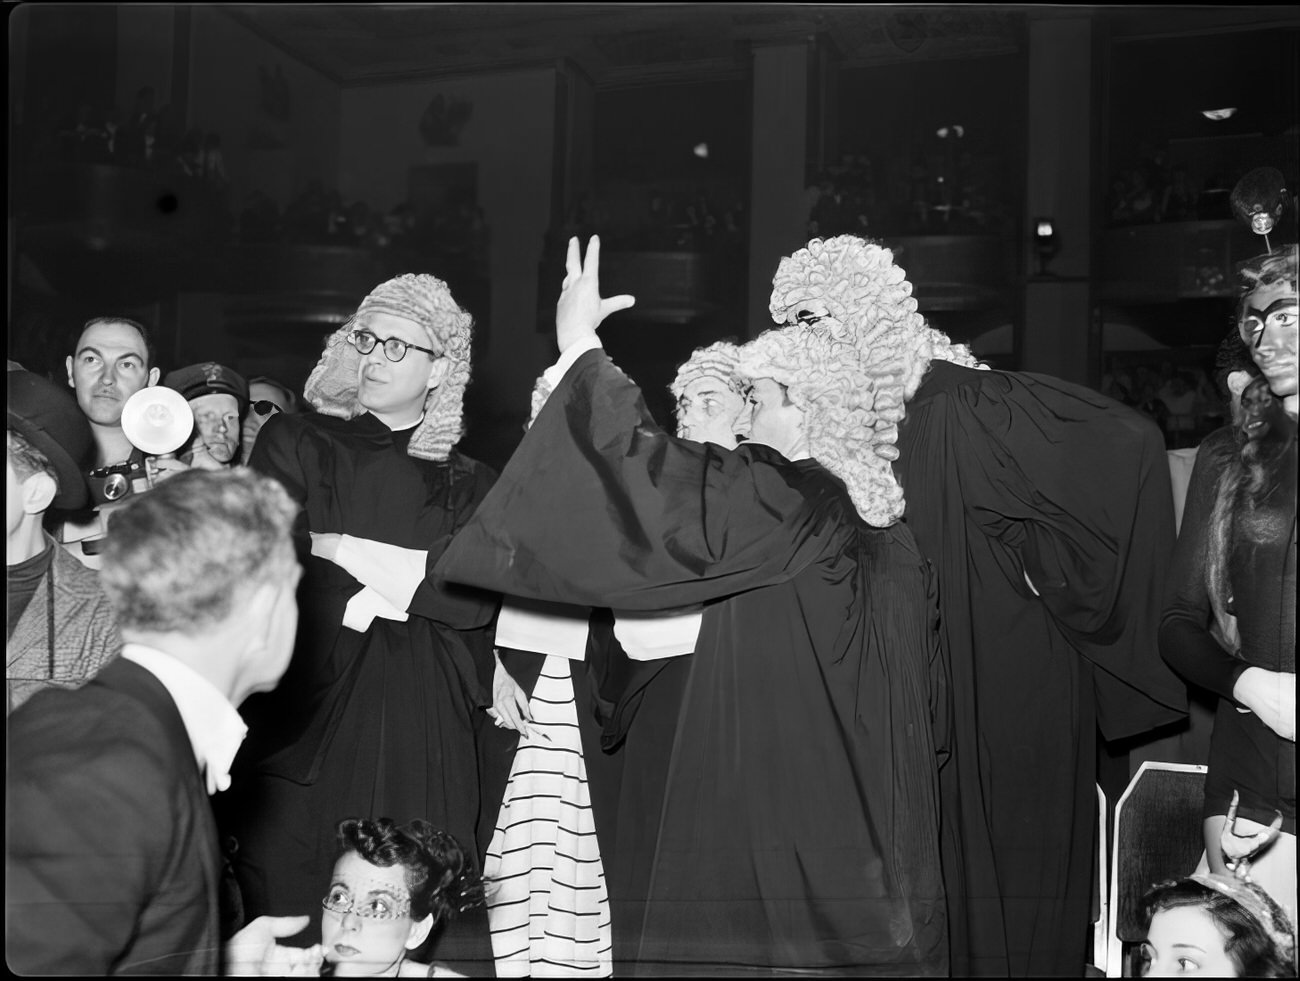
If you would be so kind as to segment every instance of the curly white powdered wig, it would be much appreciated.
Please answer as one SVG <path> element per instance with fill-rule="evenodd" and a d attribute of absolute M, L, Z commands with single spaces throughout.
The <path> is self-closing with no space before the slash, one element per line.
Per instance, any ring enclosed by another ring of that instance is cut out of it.
<path fill-rule="evenodd" d="M 680 399 L 688 386 L 700 378 L 711 377 L 721 381 L 733 390 L 739 392 L 741 385 L 735 375 L 740 349 L 736 344 L 724 341 L 719 341 L 707 346 L 695 349 L 687 360 L 679 367 L 675 378 L 669 387 L 675 400 Z"/>
<path fill-rule="evenodd" d="M 323 354 L 306 383 L 303 397 L 320 412 L 342 418 L 352 418 L 364 411 L 358 400 L 358 370 L 361 355 L 345 341 L 349 332 L 361 326 L 374 314 L 384 313 L 410 320 L 421 326 L 449 365 L 444 381 L 427 394 L 423 418 L 412 434 L 407 453 L 413 457 L 436 461 L 445 460 L 462 435 L 463 396 L 469 380 L 473 319 L 456 303 L 446 283 L 429 274 L 404 274 L 380 284 L 364 299 L 355 314 L 327 340 Z"/>
<path fill-rule="evenodd" d="M 868 524 L 878 527 L 891 526 L 903 513 L 903 493 L 889 465 L 899 454 L 894 444 L 905 407 L 892 376 L 866 372 L 856 347 L 828 325 L 798 323 L 768 330 L 740 349 L 739 377 L 751 381 L 767 377 L 786 387 L 787 398 L 804 413 L 804 424 L 811 456 L 844 482 L 857 511 Z"/>
<path fill-rule="evenodd" d="M 929 327 L 917 308 L 911 286 L 889 249 L 850 234 L 822 240 L 814 239 L 805 248 L 781 260 L 774 280 L 769 309 L 776 323 L 809 322 L 817 318 L 856 346 L 868 370 L 885 384 L 884 375 L 896 376 L 903 401 L 912 398 L 932 360 L 943 360 L 969 367 L 982 367 L 967 345 L 953 344 L 945 334 Z"/>
<path fill-rule="evenodd" d="M 846 402 L 844 424 L 852 429 L 838 433 L 822 452 L 845 459 L 862 456 L 861 463 L 833 462 L 814 451 L 814 455 L 847 483 L 863 518 L 873 525 L 886 526 L 902 515 L 905 505 L 902 491 L 888 463 L 899 456 L 895 446 L 906 401 L 914 395 L 932 361 L 941 360 L 972 368 L 985 368 L 965 344 L 953 344 L 945 334 L 928 326 L 918 309 L 903 269 L 894 263 L 891 250 L 853 235 L 811 240 L 807 247 L 780 261 L 770 300 L 770 314 L 778 323 L 799 324 L 852 350 L 863 390 Z M 854 467 L 861 475 L 856 484 L 840 470 Z M 833 432 L 841 426 L 839 422 L 827 424 Z M 850 356 L 838 347 L 841 360 Z"/>
<path fill-rule="evenodd" d="M 703 378 L 712 378 L 719 381 L 731 391 L 743 397 L 745 384 L 736 374 L 740 349 L 736 344 L 724 341 L 720 341 L 695 349 L 687 360 L 678 368 L 677 373 L 669 388 L 677 407 L 677 433 L 678 437 L 699 439 L 700 435 L 690 436 L 691 428 L 681 407 L 681 400 L 689 386 Z M 743 424 L 738 420 L 733 420 L 732 425 Z"/>

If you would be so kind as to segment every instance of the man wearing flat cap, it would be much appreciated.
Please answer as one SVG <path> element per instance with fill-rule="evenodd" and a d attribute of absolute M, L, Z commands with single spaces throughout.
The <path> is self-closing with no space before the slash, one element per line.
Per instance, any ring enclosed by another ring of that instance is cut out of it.
<path fill-rule="evenodd" d="M 8 376 L 7 470 L 7 713 L 43 687 L 78 687 L 121 647 L 116 621 L 94 571 L 85 567 L 44 531 L 43 520 L 48 508 L 74 509 L 85 505 L 88 496 L 83 466 L 90 459 L 94 445 L 90 427 L 76 400 L 63 388 L 10 362 Z"/>
<path fill-rule="evenodd" d="M 190 446 L 181 456 L 183 462 L 202 469 L 224 469 L 238 462 L 241 438 L 241 421 L 249 403 L 249 388 L 242 376 L 226 366 L 213 362 L 204 362 L 176 369 L 164 377 L 162 385 L 179 392 L 188 402 L 194 414 L 195 434 Z M 159 468 L 159 476 L 165 475 L 165 462 Z"/>

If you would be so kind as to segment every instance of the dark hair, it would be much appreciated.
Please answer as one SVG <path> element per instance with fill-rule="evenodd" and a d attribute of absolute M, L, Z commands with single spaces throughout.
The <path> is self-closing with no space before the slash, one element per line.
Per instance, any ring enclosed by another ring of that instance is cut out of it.
<path fill-rule="evenodd" d="M 1206 586 L 1216 620 L 1227 638 L 1234 639 L 1234 633 L 1228 626 L 1230 584 L 1228 569 L 1232 549 L 1237 540 L 1246 540 L 1237 531 L 1238 522 L 1251 519 L 1255 511 L 1264 501 L 1286 463 L 1286 453 L 1295 434 L 1295 423 L 1286 413 L 1282 400 L 1271 392 L 1267 380 L 1261 376 L 1251 381 L 1242 393 L 1240 417 L 1235 421 L 1236 442 L 1226 450 L 1204 546 Z"/>
<path fill-rule="evenodd" d="M 1231 402 L 1231 392 L 1228 386 L 1228 375 L 1238 371 L 1244 371 L 1255 377 L 1261 374 L 1250 353 L 1250 349 L 1241 337 L 1236 320 L 1216 351 L 1214 379 L 1221 397 Z"/>
<path fill-rule="evenodd" d="M 338 824 L 337 837 L 341 856 L 352 851 L 374 866 L 385 867 L 402 866 L 411 898 L 411 917 L 418 921 L 431 914 L 436 924 L 453 915 L 482 904 L 484 900 L 483 882 L 472 860 L 453 836 L 418 818 L 403 827 L 387 817 L 375 820 L 345 819 Z"/>
<path fill-rule="evenodd" d="M 87 330 L 95 326 L 109 324 L 120 324 L 133 328 L 140 334 L 145 346 L 146 362 L 145 369 L 155 367 L 157 354 L 150 329 L 140 322 L 129 318 L 118 316 L 100 316 L 92 318 L 84 323 L 71 340 L 71 345 L 74 356 L 81 338 Z"/>
<path fill-rule="evenodd" d="M 1190 878 L 1160 882 L 1143 896 L 1141 918 L 1144 935 L 1149 931 L 1153 917 L 1158 912 L 1176 908 L 1195 907 L 1203 909 L 1226 936 L 1225 951 L 1238 970 L 1239 976 L 1273 978 L 1296 977 L 1295 965 L 1291 962 L 1289 953 L 1280 949 L 1269 933 L 1269 929 L 1289 933 L 1293 931 L 1284 911 L 1259 887 L 1246 883 L 1239 883 L 1241 888 L 1252 891 L 1275 922 L 1266 925 L 1237 900 Z"/>

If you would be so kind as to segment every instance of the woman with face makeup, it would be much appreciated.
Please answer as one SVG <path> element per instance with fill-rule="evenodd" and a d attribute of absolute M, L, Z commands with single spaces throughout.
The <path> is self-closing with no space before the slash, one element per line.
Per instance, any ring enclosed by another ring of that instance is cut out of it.
<path fill-rule="evenodd" d="M 1268 825 L 1279 812 L 1282 816 L 1281 835 L 1253 864 L 1253 877 L 1293 918 L 1296 911 L 1295 746 L 1296 449 L 1297 256 L 1293 247 L 1251 260 L 1241 267 L 1236 329 L 1262 376 L 1249 383 L 1242 394 L 1240 415 L 1231 426 L 1209 436 L 1198 453 L 1173 564 L 1159 638 L 1162 657 L 1187 680 L 1220 696 L 1210 747 L 1204 829 L 1207 853 L 1200 870 L 1222 875 L 1228 866 L 1219 843 L 1234 787 L 1242 791 L 1238 823 L 1248 834 Z"/>
<path fill-rule="evenodd" d="M 418 977 L 459 976 L 438 965 L 422 964 L 407 958 L 425 945 L 433 930 L 451 915 L 482 903 L 483 885 L 456 839 L 419 819 L 401 827 L 385 817 L 375 821 L 348 818 L 338 825 L 339 852 L 322 906 L 321 937 L 324 962 L 320 973 L 341 977 Z"/>

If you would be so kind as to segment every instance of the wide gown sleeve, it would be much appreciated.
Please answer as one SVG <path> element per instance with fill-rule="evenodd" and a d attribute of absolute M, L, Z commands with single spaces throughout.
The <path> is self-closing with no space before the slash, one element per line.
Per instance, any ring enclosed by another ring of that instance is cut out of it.
<path fill-rule="evenodd" d="M 435 565 L 436 576 L 525 598 L 638 611 L 666 610 L 706 601 L 789 579 L 820 553 L 833 529 L 818 506 L 818 493 L 834 493 L 828 481 L 808 482 L 802 479 L 813 464 L 792 464 L 767 447 L 743 447 L 735 452 L 666 435 L 652 420 L 636 386 L 599 350 L 584 353 L 566 373 L 478 510 Z"/>
<path fill-rule="evenodd" d="M 954 443 L 962 457 L 963 491 L 973 522 L 1005 547 L 1006 573 L 1014 583 L 1027 575 L 1056 625 L 1076 649 L 1095 665 L 1099 720 L 1105 733 L 1133 707 L 1151 698 L 1171 709 L 1170 722 L 1186 709 L 1185 688 L 1157 657 L 1157 627 L 1168 564 L 1175 538 L 1172 490 L 1164 446 L 1156 428 L 1132 410 L 1083 388 L 1045 375 L 992 373 L 982 385 L 965 391 L 966 404 L 957 416 L 964 431 Z"/>

